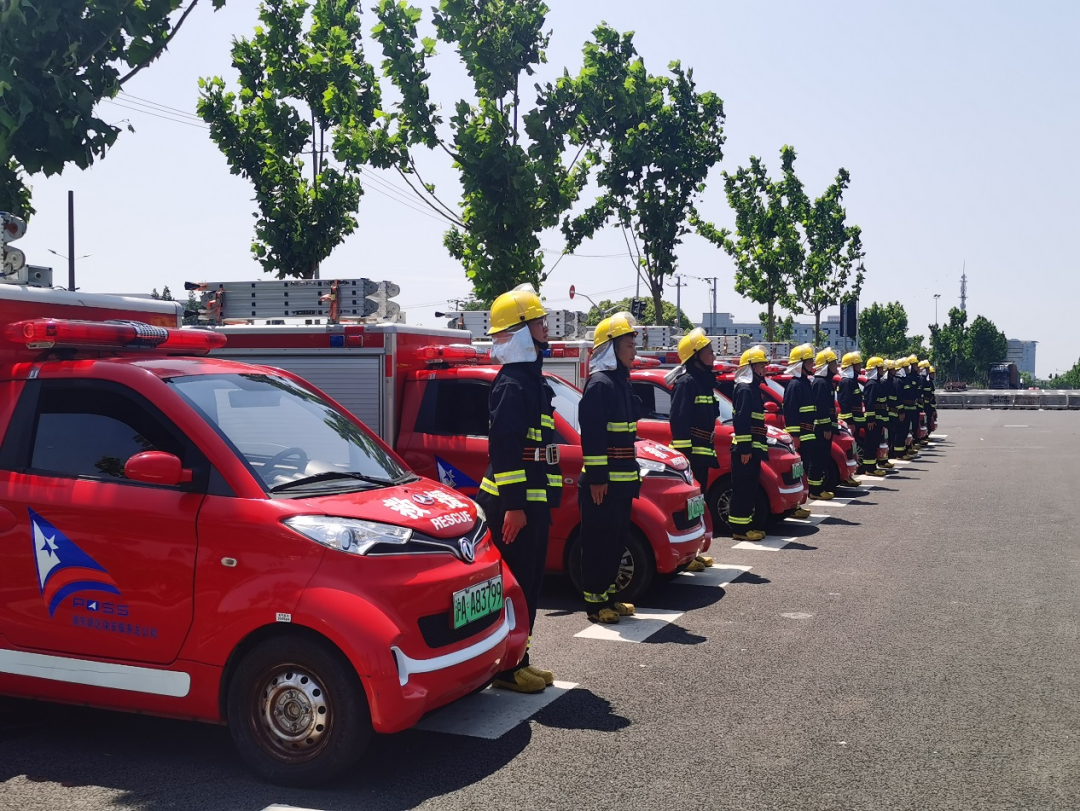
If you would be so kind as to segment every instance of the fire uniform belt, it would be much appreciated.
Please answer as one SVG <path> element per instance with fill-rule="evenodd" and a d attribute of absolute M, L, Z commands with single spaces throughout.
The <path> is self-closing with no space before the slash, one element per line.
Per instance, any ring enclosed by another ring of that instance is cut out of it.
<path fill-rule="evenodd" d="M 550 465 L 554 465 L 559 463 L 560 456 L 558 444 L 550 444 L 544 447 L 534 448 L 527 448 L 523 450 L 523 461 L 530 462 L 545 462 Z"/>

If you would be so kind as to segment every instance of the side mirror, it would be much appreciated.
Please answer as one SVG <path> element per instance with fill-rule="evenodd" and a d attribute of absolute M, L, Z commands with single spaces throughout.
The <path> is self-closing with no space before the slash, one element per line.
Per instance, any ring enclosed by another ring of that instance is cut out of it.
<path fill-rule="evenodd" d="M 124 467 L 124 474 L 129 480 L 150 484 L 171 486 L 192 481 L 192 470 L 184 469 L 179 458 L 172 454 L 160 451 L 147 451 L 135 455 L 128 459 Z"/>
<path fill-rule="evenodd" d="M 774 401 L 768 401 L 764 403 L 764 408 L 766 413 L 775 414 L 779 412 L 779 408 L 778 404 Z"/>

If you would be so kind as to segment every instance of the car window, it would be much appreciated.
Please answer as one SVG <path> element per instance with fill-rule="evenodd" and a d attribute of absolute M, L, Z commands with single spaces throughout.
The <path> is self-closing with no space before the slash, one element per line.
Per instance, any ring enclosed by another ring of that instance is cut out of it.
<path fill-rule="evenodd" d="M 733 408 L 731 400 L 727 398 L 724 394 L 717 392 L 719 395 L 718 400 L 720 412 L 720 419 L 722 423 L 731 423 L 733 420 Z"/>
<path fill-rule="evenodd" d="M 641 401 L 644 418 L 649 419 L 666 420 L 670 419 L 671 403 L 671 394 L 666 388 L 654 383 L 643 381 L 637 381 L 632 383 L 634 393 Z"/>
<path fill-rule="evenodd" d="M 489 436 L 489 397 L 491 389 L 491 382 L 484 380 L 455 380 L 446 379 L 437 381 L 438 385 L 431 433 L 442 435 L 465 436 Z"/>
<path fill-rule="evenodd" d="M 184 463 L 185 447 L 183 442 L 138 400 L 111 386 L 64 383 L 60 381 L 45 381 L 41 390 L 33 437 L 30 441 L 30 469 L 56 475 L 107 480 L 125 480 L 124 466 L 128 459 L 141 452 L 159 450 L 174 454 Z"/>
<path fill-rule="evenodd" d="M 576 388 L 558 378 L 545 374 L 545 379 L 554 391 L 553 407 L 560 417 L 572 427 L 574 431 L 580 433 L 580 428 L 578 418 L 578 408 L 581 398 L 581 392 Z M 558 441 L 565 444 L 560 438 Z"/>

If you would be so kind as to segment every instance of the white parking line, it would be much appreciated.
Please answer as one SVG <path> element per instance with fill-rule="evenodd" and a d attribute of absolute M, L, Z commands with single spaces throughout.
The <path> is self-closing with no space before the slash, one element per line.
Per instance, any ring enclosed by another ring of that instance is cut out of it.
<path fill-rule="evenodd" d="M 572 682 L 556 681 L 540 693 L 532 694 L 523 694 L 501 689 L 489 688 L 455 702 L 424 718 L 415 728 L 422 730 L 489 739 L 493 740 L 499 738 L 578 685 Z"/>
<path fill-rule="evenodd" d="M 808 502 L 806 506 L 811 507 L 818 507 L 822 508 L 846 506 L 856 499 L 853 497 L 836 497 L 830 500 L 815 499 Z"/>
<path fill-rule="evenodd" d="M 938 440 L 945 439 L 949 436 L 946 434 L 932 434 L 930 437 L 931 440 Z"/>
<path fill-rule="evenodd" d="M 735 544 L 732 549 L 768 551 L 778 551 L 790 543 L 798 541 L 798 538 L 792 537 L 783 538 L 772 536 L 768 536 L 764 539 L 756 542 L 752 541 L 742 541 Z"/>
<path fill-rule="evenodd" d="M 902 466 L 910 464 L 912 460 L 897 459 L 892 460 L 893 464 Z"/>
<path fill-rule="evenodd" d="M 618 624 L 606 625 L 599 623 L 591 623 L 590 626 L 577 633 L 575 637 L 582 638 L 640 643 L 665 626 L 682 616 L 684 612 L 669 610 L 644 608 L 638 607 L 634 616 L 622 617 Z"/>
<path fill-rule="evenodd" d="M 799 519 L 791 517 L 786 517 L 783 521 L 795 524 L 810 526 L 816 526 L 830 516 L 823 514 L 814 514 L 812 513 L 808 519 Z"/>
<path fill-rule="evenodd" d="M 674 584 L 720 587 L 725 587 L 752 568 L 749 566 L 717 564 L 700 572 L 682 572 L 670 582 Z"/>

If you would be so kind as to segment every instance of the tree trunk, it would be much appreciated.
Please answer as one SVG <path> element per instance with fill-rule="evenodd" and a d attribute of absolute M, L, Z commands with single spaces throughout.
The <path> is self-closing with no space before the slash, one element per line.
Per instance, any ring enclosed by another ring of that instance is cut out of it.
<path fill-rule="evenodd" d="M 659 285 L 656 280 L 650 278 L 650 288 L 652 295 L 654 307 L 654 323 L 658 325 L 663 324 L 663 310 L 662 293 L 663 293 L 662 280 Z"/>
<path fill-rule="evenodd" d="M 815 310 L 815 323 L 814 338 L 814 342 L 817 343 L 821 332 L 820 329 L 820 318 L 821 310 Z"/>
<path fill-rule="evenodd" d="M 766 342 L 771 343 L 774 341 L 775 329 L 774 325 L 775 321 L 774 311 L 775 307 L 775 301 L 769 300 L 767 307 Z"/>

